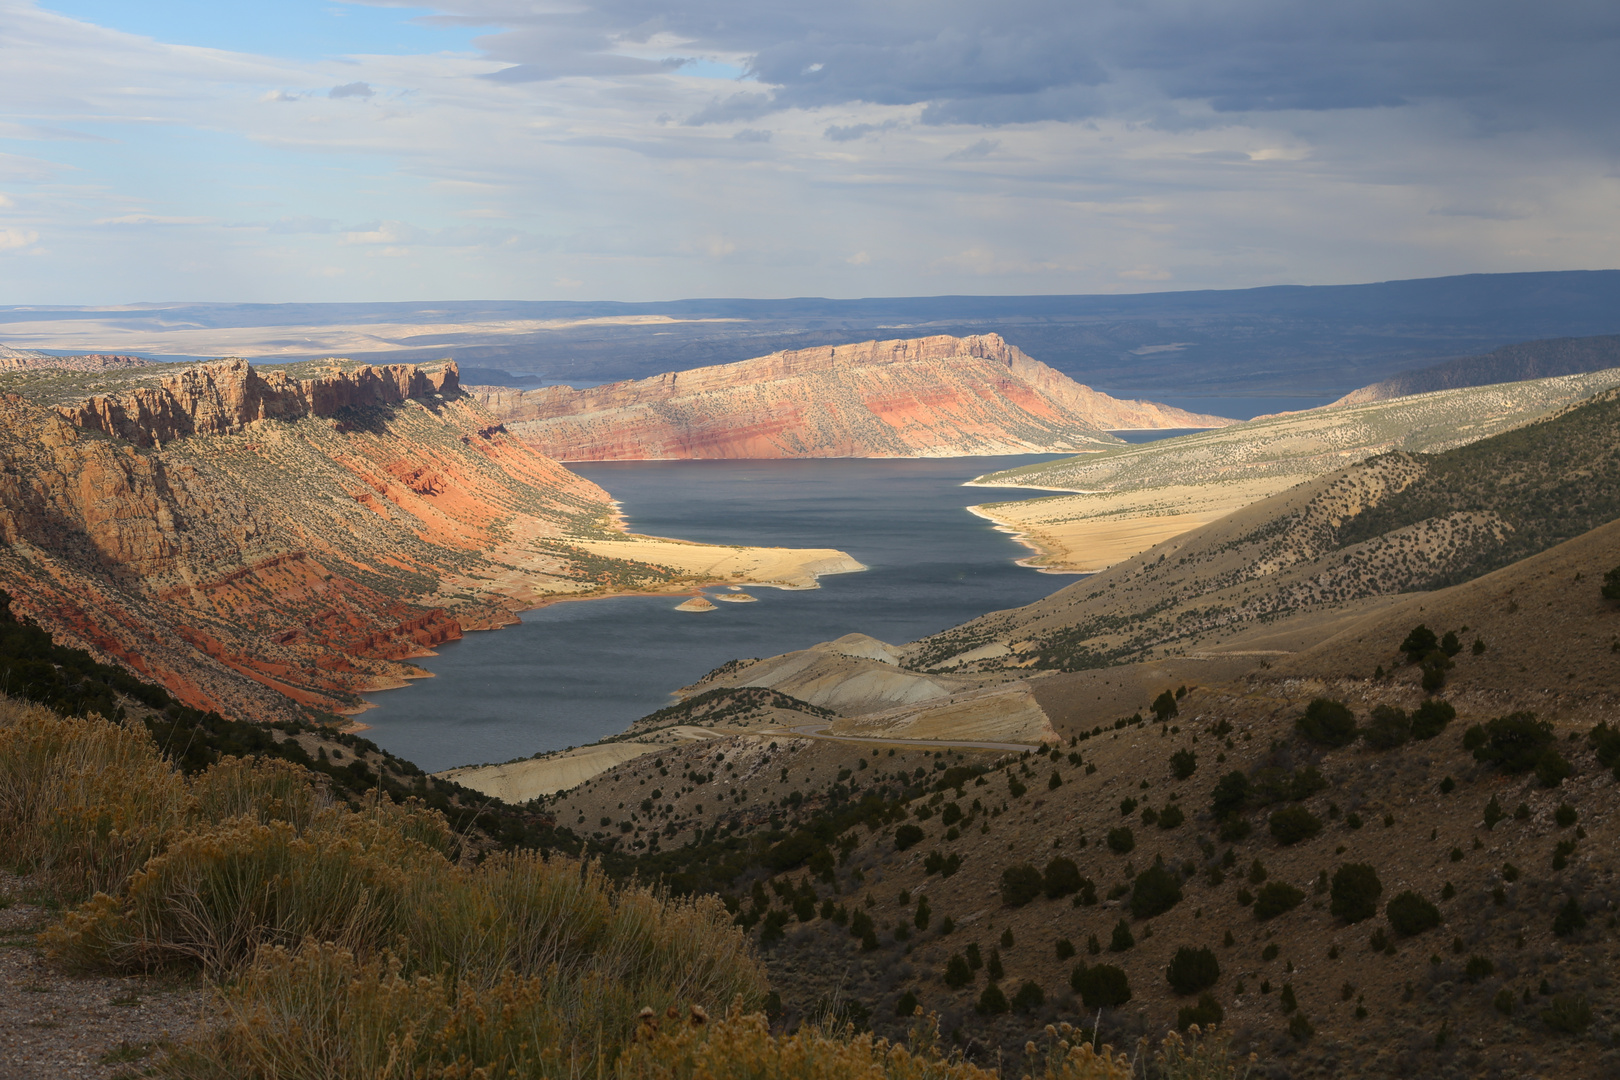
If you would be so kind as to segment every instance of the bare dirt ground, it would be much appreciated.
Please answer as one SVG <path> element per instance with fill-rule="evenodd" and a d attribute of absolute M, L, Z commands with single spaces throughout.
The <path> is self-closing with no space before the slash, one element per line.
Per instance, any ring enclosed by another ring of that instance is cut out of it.
<path fill-rule="evenodd" d="M 59 915 L 54 909 L 35 903 L 28 881 L 7 874 L 0 877 L 0 1078 L 7 1080 L 108 1080 L 139 1075 L 147 1061 L 165 1045 L 188 1035 L 203 1022 L 214 992 L 195 980 L 67 974 L 47 962 L 34 937 Z"/>

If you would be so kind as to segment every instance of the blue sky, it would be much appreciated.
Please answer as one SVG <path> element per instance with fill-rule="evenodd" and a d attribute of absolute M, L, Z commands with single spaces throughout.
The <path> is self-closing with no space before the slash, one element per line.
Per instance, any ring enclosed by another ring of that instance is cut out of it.
<path fill-rule="evenodd" d="M 1193 0 L 794 0 L 441 0 L 437 3 L 148 0 L 0 0 L 0 303 L 93 304 L 175 300 L 253 301 L 1102 292 L 1376 280 L 1463 272 L 1611 267 L 1620 223 L 1620 6 L 1580 2 Z"/>

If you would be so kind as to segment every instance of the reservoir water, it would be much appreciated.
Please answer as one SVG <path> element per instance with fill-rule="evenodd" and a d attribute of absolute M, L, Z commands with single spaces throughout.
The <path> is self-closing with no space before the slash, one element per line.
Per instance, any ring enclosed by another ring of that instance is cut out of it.
<path fill-rule="evenodd" d="M 672 702 L 669 693 L 733 658 L 773 656 L 857 631 L 900 644 L 994 610 L 1029 603 L 1076 580 L 1073 576 L 1042 574 L 1014 564 L 1029 551 L 964 507 L 1019 496 L 1020 492 L 961 487 L 973 476 L 1053 457 L 1030 456 L 913 460 L 854 460 L 615 462 L 571 466 L 617 498 L 634 532 L 715 543 L 839 548 L 868 567 L 866 572 L 823 577 L 817 590 L 793 591 L 748 587 L 757 604 L 717 604 L 715 612 L 676 612 L 680 598 L 635 596 L 555 604 L 522 614 L 522 625 L 470 635 L 417 662 L 437 677 L 367 697 L 378 706 L 362 715 L 369 739 L 428 770 L 498 761 L 595 741 Z"/>

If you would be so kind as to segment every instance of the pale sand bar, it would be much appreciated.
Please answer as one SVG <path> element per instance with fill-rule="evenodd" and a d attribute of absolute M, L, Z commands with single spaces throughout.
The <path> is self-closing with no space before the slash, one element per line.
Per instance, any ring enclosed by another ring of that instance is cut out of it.
<path fill-rule="evenodd" d="M 1020 564 L 1052 573 L 1095 573 L 1173 537 L 1222 518 L 1254 502 L 1294 486 L 1302 480 L 1298 475 L 1252 478 L 1223 483 L 1166 486 L 1115 492 L 1076 493 L 1012 502 L 982 504 L 967 509 L 999 525 L 1038 553 Z"/>
<path fill-rule="evenodd" d="M 818 576 L 864 571 L 866 567 L 842 551 L 834 549 L 773 548 L 702 544 L 633 534 L 617 540 L 577 540 L 578 546 L 599 556 L 651 563 L 671 568 L 687 576 L 717 582 L 743 583 L 785 589 L 815 589 Z"/>

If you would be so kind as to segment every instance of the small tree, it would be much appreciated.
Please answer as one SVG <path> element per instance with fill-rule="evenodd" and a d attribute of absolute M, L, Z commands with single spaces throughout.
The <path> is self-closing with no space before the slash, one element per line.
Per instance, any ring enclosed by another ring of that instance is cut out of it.
<path fill-rule="evenodd" d="M 1553 923 L 1553 930 L 1556 936 L 1567 938 L 1586 926 L 1587 920 L 1577 900 L 1572 896 L 1560 910 Z"/>
<path fill-rule="evenodd" d="M 1135 939 L 1126 920 L 1120 918 L 1113 929 L 1108 951 L 1115 952 L 1124 952 L 1135 946 Z"/>
<path fill-rule="evenodd" d="M 1032 865 L 1025 863 L 1007 867 L 1002 871 L 1000 892 L 1003 900 L 1008 906 L 1021 907 L 1040 895 L 1043 887 L 1043 874 Z"/>
<path fill-rule="evenodd" d="M 1400 650 L 1406 654 L 1409 662 L 1418 663 L 1426 654 L 1439 648 L 1439 637 L 1425 625 L 1420 624 L 1414 628 L 1401 643 Z"/>
<path fill-rule="evenodd" d="M 1158 721 L 1163 723 L 1178 715 L 1179 709 L 1174 691 L 1165 690 L 1152 702 L 1151 709 Z"/>
<path fill-rule="evenodd" d="M 1249 779 L 1245 773 L 1233 770 L 1221 778 L 1214 786 L 1211 796 L 1211 811 L 1217 819 L 1225 819 L 1242 811 L 1247 803 L 1251 787 Z"/>
<path fill-rule="evenodd" d="M 1134 833 L 1127 825 L 1108 830 L 1106 841 L 1108 848 L 1118 854 L 1127 854 L 1135 848 Z"/>
<path fill-rule="evenodd" d="M 1455 708 L 1446 702 L 1432 698 L 1420 704 L 1411 715 L 1410 737 L 1415 740 L 1424 740 L 1431 739 L 1439 735 L 1456 715 Z"/>
<path fill-rule="evenodd" d="M 1447 631 L 1440 640 L 1439 649 L 1448 657 L 1454 657 L 1462 653 L 1463 647 L 1456 631 Z"/>
<path fill-rule="evenodd" d="M 1225 1017 L 1224 1009 L 1213 995 L 1206 992 L 1200 996 L 1196 1006 L 1185 1006 L 1178 1009 L 1177 1028 L 1184 1031 L 1195 1023 L 1203 1029 L 1223 1022 Z"/>
<path fill-rule="evenodd" d="M 1130 1001 L 1132 996 L 1126 972 L 1116 966 L 1104 964 L 1088 967 L 1083 963 L 1072 972 L 1070 981 L 1072 989 L 1081 996 L 1083 1004 L 1087 1010 L 1119 1007 Z"/>
<path fill-rule="evenodd" d="M 1382 885 L 1374 868 L 1369 864 L 1342 864 L 1332 878 L 1330 908 L 1331 914 L 1352 924 L 1376 915 L 1378 899 L 1382 892 Z"/>
<path fill-rule="evenodd" d="M 1316 698 L 1308 705 L 1304 715 L 1296 721 L 1296 729 L 1306 738 L 1313 742 L 1330 747 L 1344 747 L 1354 741 L 1357 733 L 1353 714 L 1344 703 L 1330 699 Z"/>
<path fill-rule="evenodd" d="M 1167 976 L 1172 989 L 1179 995 L 1186 996 L 1213 986 L 1220 978 L 1220 968 L 1215 954 L 1208 948 L 1193 948 L 1184 946 L 1178 949 L 1167 968 Z"/>
<path fill-rule="evenodd" d="M 973 975 L 966 959 L 960 954 L 953 954 L 947 962 L 943 976 L 944 984 L 953 989 L 958 989 L 969 984 L 973 981 Z"/>
<path fill-rule="evenodd" d="M 1192 776 L 1197 767 L 1197 755 L 1189 749 L 1183 747 L 1170 756 L 1170 762 L 1172 773 L 1177 780 L 1185 780 Z"/>
<path fill-rule="evenodd" d="M 1181 878 L 1165 867 L 1162 862 L 1156 861 L 1152 866 L 1138 875 L 1134 881 L 1130 906 L 1132 916 L 1138 920 L 1150 918 L 1169 910 L 1182 900 Z"/>
<path fill-rule="evenodd" d="M 1473 756 L 1480 762 L 1495 765 L 1509 774 L 1520 774 L 1531 771 L 1555 739 L 1551 724 L 1536 719 L 1536 713 L 1521 711 L 1491 720 L 1482 727 L 1482 744 L 1473 749 Z M 1479 744 L 1481 739 L 1476 737 L 1470 740 Z"/>
<path fill-rule="evenodd" d="M 1305 892 L 1284 882 L 1272 881 L 1263 886 L 1259 890 L 1254 903 L 1254 913 L 1258 920 L 1265 921 L 1285 913 L 1298 906 L 1305 899 Z"/>
<path fill-rule="evenodd" d="M 1321 820 L 1303 806 L 1293 806 L 1277 811 L 1270 816 L 1269 823 L 1271 834 L 1281 844 L 1286 846 L 1310 839 L 1319 834 L 1323 826 Z"/>
<path fill-rule="evenodd" d="M 1057 899 L 1080 891 L 1084 881 L 1078 867 L 1072 860 L 1061 857 L 1055 857 L 1047 864 L 1043 876 L 1042 887 L 1045 894 L 1049 899 Z"/>
<path fill-rule="evenodd" d="M 1022 1013 L 1029 1013 L 1045 1004 L 1045 994 L 1041 987 L 1033 981 L 1025 981 L 1019 988 L 1012 1000 L 1012 1007 Z"/>
<path fill-rule="evenodd" d="M 1620 565 L 1605 573 L 1600 591 L 1602 596 L 1606 599 L 1620 601 Z"/>
<path fill-rule="evenodd" d="M 1180 826 L 1185 820 L 1185 815 L 1178 805 L 1171 803 L 1158 813 L 1158 827 L 1163 830 L 1169 830 Z"/>
<path fill-rule="evenodd" d="M 983 1015 L 995 1015 L 1004 1014 L 1009 1011 L 1010 1006 L 1004 994 L 996 983 L 992 982 L 987 985 L 983 991 L 976 1006 L 976 1011 Z"/>
<path fill-rule="evenodd" d="M 1407 890 L 1394 897 L 1386 907 L 1386 914 L 1392 927 L 1398 935 L 1405 937 L 1414 936 L 1440 925 L 1442 921 L 1441 914 L 1435 905 L 1414 891 Z"/>
<path fill-rule="evenodd" d="M 1373 708 L 1367 725 L 1361 732 L 1363 740 L 1374 749 L 1387 750 L 1400 746 L 1411 738 L 1412 722 L 1405 710 L 1389 705 L 1380 705 Z"/>
<path fill-rule="evenodd" d="M 924 831 L 919 827 L 909 823 L 897 827 L 895 834 L 895 846 L 897 851 L 904 851 L 924 839 Z"/>

